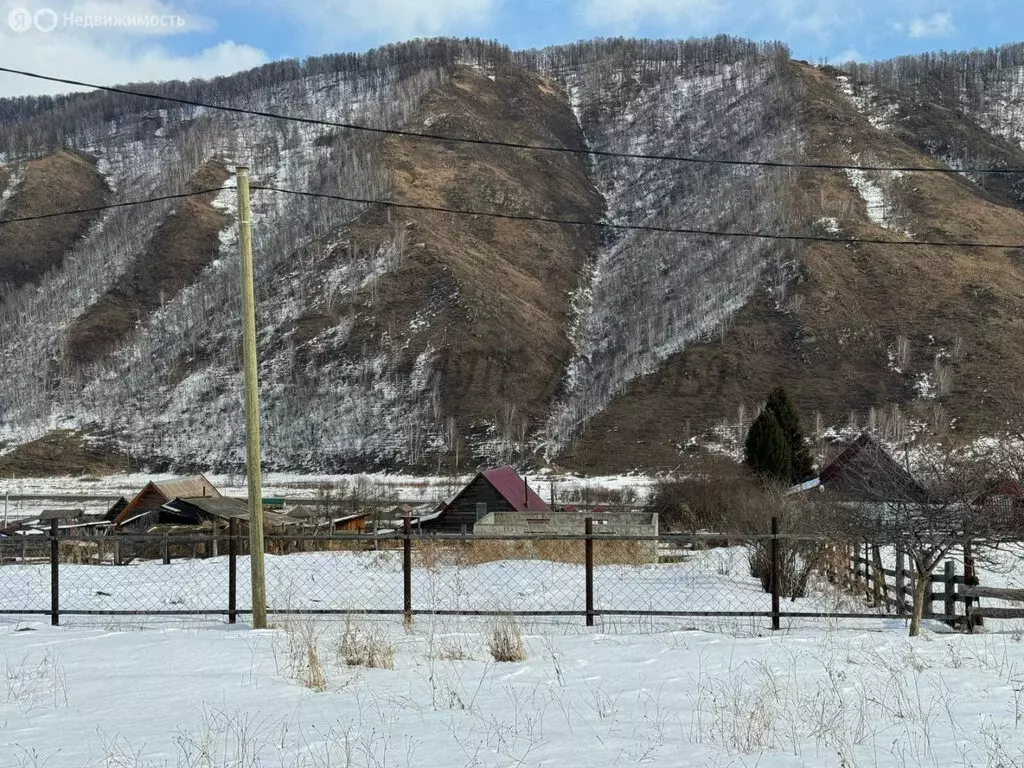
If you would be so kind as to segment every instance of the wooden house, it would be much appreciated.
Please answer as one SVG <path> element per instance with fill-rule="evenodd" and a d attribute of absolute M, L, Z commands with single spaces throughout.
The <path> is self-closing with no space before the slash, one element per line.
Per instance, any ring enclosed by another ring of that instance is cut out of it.
<path fill-rule="evenodd" d="M 425 531 L 450 532 L 471 531 L 478 520 L 494 512 L 515 512 L 520 513 L 539 512 L 548 513 L 549 507 L 543 500 L 512 467 L 506 465 L 479 473 L 449 502 L 428 517 L 432 519 L 420 518 L 417 522 L 417 527 Z"/>
<path fill-rule="evenodd" d="M 844 501 L 878 504 L 909 503 L 928 503 L 928 494 L 911 473 L 891 456 L 882 444 L 869 434 L 863 433 L 822 469 L 817 477 L 791 488 L 787 494 L 803 493 L 814 490 L 826 491 Z"/>
<path fill-rule="evenodd" d="M 368 512 L 362 512 L 335 518 L 331 521 L 331 530 L 335 533 L 362 533 L 371 521 L 372 517 L 372 513 Z"/>
<path fill-rule="evenodd" d="M 240 534 L 248 531 L 249 517 L 248 501 L 244 500 L 220 496 L 216 497 L 177 498 L 160 507 L 158 511 L 167 517 L 160 520 L 160 524 L 184 525 L 214 527 L 222 530 L 227 528 L 232 520 L 237 521 Z M 264 510 L 263 515 L 264 530 L 269 533 L 279 533 L 290 525 L 296 525 L 295 521 L 275 512 Z"/>
<path fill-rule="evenodd" d="M 127 506 L 129 502 L 126 498 L 122 497 L 111 505 L 101 518 L 106 522 L 113 523 L 120 514 Z"/>
<path fill-rule="evenodd" d="M 974 506 L 983 510 L 1004 525 L 1013 526 L 1020 520 L 1024 520 L 1024 485 L 1012 478 L 1002 478 L 990 484 L 973 502 Z"/>
<path fill-rule="evenodd" d="M 178 498 L 188 498 L 221 497 L 220 492 L 201 474 L 195 476 L 150 482 L 129 502 L 117 514 L 113 521 L 116 527 L 146 530 L 153 524 L 145 515 Z"/>

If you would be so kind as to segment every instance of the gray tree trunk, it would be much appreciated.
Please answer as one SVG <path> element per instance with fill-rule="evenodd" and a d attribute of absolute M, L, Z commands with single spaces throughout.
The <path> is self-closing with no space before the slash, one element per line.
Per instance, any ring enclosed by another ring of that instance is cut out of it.
<path fill-rule="evenodd" d="M 926 591 L 930 589 L 930 573 L 923 573 L 917 568 L 914 589 L 913 609 L 909 633 L 909 637 L 915 637 L 919 635 L 921 621 L 923 613 L 925 600 Z"/>

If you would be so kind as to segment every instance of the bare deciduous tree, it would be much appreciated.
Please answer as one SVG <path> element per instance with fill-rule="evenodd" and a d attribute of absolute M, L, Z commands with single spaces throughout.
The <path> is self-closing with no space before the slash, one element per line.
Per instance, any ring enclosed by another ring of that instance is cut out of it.
<path fill-rule="evenodd" d="M 1002 540 L 1012 525 L 1010 521 L 981 508 L 978 502 L 994 479 L 994 468 L 991 462 L 946 451 L 923 451 L 914 462 L 913 475 L 881 450 L 860 453 L 859 459 L 844 466 L 842 486 L 831 492 L 827 491 L 814 501 L 822 529 L 853 542 L 868 542 L 879 547 L 891 546 L 906 553 L 916 575 L 910 636 L 918 635 L 931 575 L 937 566 L 952 550 L 972 541 L 975 545 L 975 558 L 982 556 L 986 547 Z"/>

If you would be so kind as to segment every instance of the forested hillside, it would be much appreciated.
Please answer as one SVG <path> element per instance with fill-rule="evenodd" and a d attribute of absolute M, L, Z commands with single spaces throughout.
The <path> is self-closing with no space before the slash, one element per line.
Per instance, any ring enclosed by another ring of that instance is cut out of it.
<path fill-rule="evenodd" d="M 997 435 L 1007 424 L 1010 383 L 1024 376 L 1024 250 L 763 239 L 727 233 L 789 234 L 860 241 L 1024 243 L 1024 175 L 806 169 L 616 157 L 615 153 L 877 167 L 1024 168 L 1024 45 L 988 52 L 914 57 L 841 70 L 793 61 L 783 46 L 716 38 L 687 41 L 603 40 L 523 53 L 482 41 L 425 40 L 353 55 L 277 63 L 219 80 L 129 86 L 182 99 L 313 119 L 297 122 L 108 93 L 0 100 L 0 219 L 33 219 L 0 226 L 0 472 L 32 472 L 31 456 L 46 454 L 45 471 L 60 471 L 52 456 L 64 435 L 101 470 L 114 466 L 234 469 L 242 465 L 234 166 L 248 163 L 256 186 L 420 205 L 419 210 L 370 205 L 256 189 L 253 197 L 265 455 L 270 468 L 307 471 L 387 467 L 444 468 L 513 459 L 602 471 L 675 466 L 693 445 L 734 443 L 771 387 L 783 383 L 820 432 L 852 422 L 904 437 Z M 554 152 L 354 131 L 317 120 L 567 150 Z M 34 216 L 172 195 L 189 196 L 56 218 Z M 561 225 L 531 218 L 649 227 L 624 229 Z M 658 229 L 696 229 L 723 234 L 678 234 Z"/>

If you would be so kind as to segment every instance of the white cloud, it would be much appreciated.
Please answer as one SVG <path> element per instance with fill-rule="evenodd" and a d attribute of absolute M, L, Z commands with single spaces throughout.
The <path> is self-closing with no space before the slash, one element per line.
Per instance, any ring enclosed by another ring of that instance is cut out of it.
<path fill-rule="evenodd" d="M 158 39 L 212 29 L 213 22 L 204 17 L 176 7 L 165 0 L 40 0 L 39 5 L 30 5 L 22 0 L 0 0 L 0 59 L 5 65 L 49 75 L 107 85 L 116 83 L 214 77 L 258 66 L 269 59 L 264 52 L 254 47 L 225 40 L 195 52 L 179 53 L 171 50 Z M 0 96 L 65 93 L 76 89 L 69 86 L 0 73 Z M 53 10 L 48 19 L 57 21 L 52 31 L 44 32 L 34 27 L 17 32 L 8 22 L 14 9 L 27 9 L 34 16 L 45 8 Z M 163 17 L 165 23 L 153 23 Z"/>
<path fill-rule="evenodd" d="M 62 16 L 73 9 L 87 8 L 86 4 L 49 3 L 61 22 L 51 33 L 32 28 L 18 33 L 7 22 L 13 8 L 28 7 L 9 1 L 0 0 L 0 59 L 5 65 L 49 75 L 105 84 L 217 76 L 247 69 L 266 62 L 268 58 L 264 52 L 251 46 L 224 41 L 193 53 L 175 53 L 155 40 L 156 28 L 142 34 L 130 28 L 65 26 Z M 0 73 L 0 97 L 19 95 L 64 93 L 75 89 L 69 86 Z M 131 3 L 91 4 L 93 8 L 111 8 L 116 5 L 120 12 L 146 14 L 160 10 L 174 12 L 157 0 L 141 0 Z"/>
<path fill-rule="evenodd" d="M 855 48 L 848 48 L 837 55 L 829 59 L 829 63 L 835 65 L 839 65 L 851 62 L 860 62 L 864 61 L 863 55 Z"/>
<path fill-rule="evenodd" d="M 835 31 L 847 30 L 857 26 L 863 21 L 865 12 L 862 4 L 848 0 L 772 0 L 764 6 L 768 12 L 784 25 L 789 35 L 798 34 L 812 35 L 820 40 L 828 40 Z"/>
<path fill-rule="evenodd" d="M 911 38 L 943 37 L 951 35 L 955 30 L 952 12 L 938 12 L 929 17 L 916 17 L 905 23 L 898 23 L 893 25 L 897 31 L 904 32 Z"/>
<path fill-rule="evenodd" d="M 500 0 L 325 0 L 288 3 L 287 7 L 281 7 L 269 0 L 264 0 L 264 5 L 272 5 L 276 11 L 289 15 L 322 35 L 349 37 L 371 34 L 397 38 L 435 35 L 456 31 L 467 31 L 487 25 L 493 18 Z"/>
<path fill-rule="evenodd" d="M 578 7 L 578 12 L 586 23 L 591 26 L 621 25 L 630 29 L 645 21 L 655 21 L 668 24 L 691 24 L 699 27 L 704 26 L 717 19 L 727 6 L 726 0 L 582 0 Z"/>

